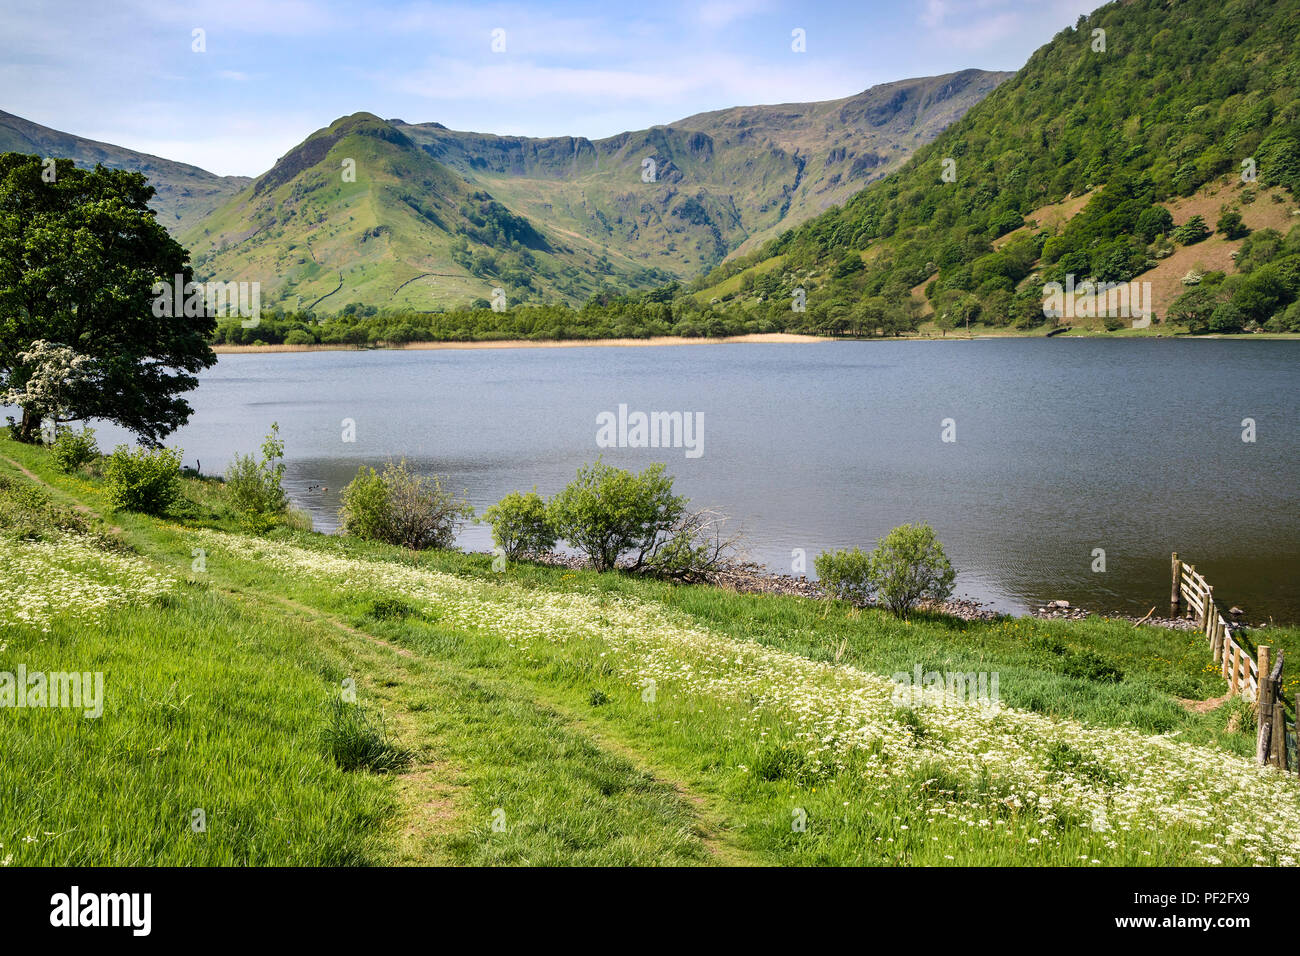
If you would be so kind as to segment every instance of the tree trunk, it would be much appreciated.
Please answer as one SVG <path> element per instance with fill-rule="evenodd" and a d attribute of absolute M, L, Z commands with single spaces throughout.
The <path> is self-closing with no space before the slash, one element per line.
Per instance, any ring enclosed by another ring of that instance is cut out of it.
<path fill-rule="evenodd" d="M 22 417 L 19 429 L 18 440 L 25 443 L 34 444 L 39 441 L 42 418 L 39 414 L 34 413 L 24 407 L 22 411 Z"/>

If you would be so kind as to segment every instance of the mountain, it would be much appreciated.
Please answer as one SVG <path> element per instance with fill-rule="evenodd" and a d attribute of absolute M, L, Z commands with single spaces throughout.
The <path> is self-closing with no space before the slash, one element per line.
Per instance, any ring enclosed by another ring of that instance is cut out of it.
<path fill-rule="evenodd" d="M 177 235 L 209 214 L 226 199 L 251 182 L 247 177 L 217 175 L 197 167 L 108 144 L 86 139 L 37 124 L 0 110 L 0 152 L 17 152 L 59 158 L 71 158 L 78 166 L 91 167 L 98 163 L 110 168 L 135 170 L 145 174 L 157 192 L 152 206 L 157 212 L 160 223 Z"/>
<path fill-rule="evenodd" d="M 601 289 L 639 289 L 693 277 L 735 252 L 819 213 L 900 165 L 908 156 L 1011 75 L 969 70 L 945 76 L 888 83 L 852 97 L 821 103 L 742 107 L 692 116 L 675 123 L 603 139 L 506 137 L 451 130 L 437 123 L 411 124 L 359 112 L 319 130 L 205 218 L 178 232 L 203 277 L 261 281 L 264 304 L 332 311 L 351 303 L 425 311 L 471 304 L 502 288 L 509 302 L 582 302 Z M 346 160 L 354 161 L 355 182 L 343 178 Z"/>
<path fill-rule="evenodd" d="M 437 124 L 402 125 L 402 129 L 429 154 L 487 188 L 518 213 L 563 226 L 600 244 L 611 244 L 637 260 L 688 277 L 721 258 L 840 203 L 868 183 L 886 174 L 1013 74 L 968 70 L 959 73 L 887 83 L 848 98 L 814 103 L 739 107 L 694 115 L 667 125 L 602 139 L 504 137 L 454 131 Z M 642 162 L 654 159 L 656 183 L 641 183 Z M 684 226 L 701 226 L 686 244 L 676 241 Z"/>
<path fill-rule="evenodd" d="M 193 253 L 196 273 L 207 278 L 261 282 L 262 304 L 328 312 L 352 303 L 430 311 L 443 304 L 462 304 L 491 299 L 496 288 L 505 290 L 509 304 L 532 298 L 586 300 L 605 280 L 618 285 L 646 285 L 667 280 L 668 275 L 649 275 L 622 256 L 611 260 L 592 244 L 531 222 L 420 149 L 402 129 L 369 113 L 356 113 L 319 130 L 276 162 L 274 167 L 180 237 Z"/>
<path fill-rule="evenodd" d="M 725 263 L 698 285 L 696 300 L 782 319 L 783 327 L 865 332 L 909 328 L 930 314 L 943 327 L 966 321 L 1026 328 L 1043 323 L 1043 285 L 1052 282 L 1152 282 L 1156 316 L 1195 331 L 1300 328 L 1300 208 L 1300 57 L 1292 40 L 1300 31 L 1300 6 L 1291 0 L 1129 0 L 1104 5 L 1033 53 L 1023 68 L 911 157 L 898 171 L 752 253 Z M 805 290 L 808 311 L 791 322 L 790 304 L 797 288 Z"/>

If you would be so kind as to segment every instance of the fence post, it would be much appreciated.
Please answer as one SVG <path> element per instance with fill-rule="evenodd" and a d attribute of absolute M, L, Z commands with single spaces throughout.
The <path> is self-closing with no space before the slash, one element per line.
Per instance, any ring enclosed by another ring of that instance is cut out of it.
<path fill-rule="evenodd" d="M 1270 648 L 1266 645 L 1257 647 L 1257 682 L 1256 709 L 1258 729 L 1256 758 L 1259 765 L 1264 765 L 1268 759 L 1272 716 L 1272 683 L 1268 671 Z"/>
<path fill-rule="evenodd" d="M 1273 707 L 1271 755 L 1270 762 L 1284 770 L 1287 766 L 1287 754 L 1286 731 L 1284 708 L 1280 695 L 1276 695 Z"/>
<path fill-rule="evenodd" d="M 1230 682 L 1230 695 L 1236 696 L 1238 692 L 1239 675 L 1239 671 L 1241 663 L 1241 649 L 1234 639 L 1232 658 Z"/>
<path fill-rule="evenodd" d="M 1178 618 L 1181 598 L 1180 580 L 1181 576 L 1181 562 L 1177 552 L 1172 552 L 1171 560 L 1172 580 L 1170 603 L 1170 618 Z"/>
<path fill-rule="evenodd" d="M 1218 615 L 1216 611 L 1211 618 L 1211 626 L 1213 657 L 1216 664 L 1220 664 L 1221 676 L 1227 677 L 1228 656 Z"/>
<path fill-rule="evenodd" d="M 1201 622 L 1201 628 L 1206 637 L 1211 637 L 1211 633 L 1209 629 L 1210 622 L 1212 618 L 1214 605 L 1213 598 L 1213 587 L 1207 584 L 1203 597 L 1203 616 Z"/>

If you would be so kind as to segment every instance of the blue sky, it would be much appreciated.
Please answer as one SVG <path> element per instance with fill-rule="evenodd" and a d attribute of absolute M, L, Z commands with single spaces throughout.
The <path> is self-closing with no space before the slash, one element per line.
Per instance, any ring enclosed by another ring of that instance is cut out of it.
<path fill-rule="evenodd" d="M 727 106 L 834 99 L 878 83 L 968 68 L 1017 69 L 1034 50 L 1101 0 L 896 0 L 892 2 L 789 3 L 778 0 L 679 0 L 529 3 L 339 2 L 332 0 L 111 0 L 58 0 L 0 7 L 0 108 L 57 129 L 195 164 L 218 173 L 257 175 L 310 132 L 359 109 L 412 122 L 437 121 L 452 128 L 503 134 L 605 136 Z M 792 30 L 806 34 L 806 53 L 792 51 Z M 194 52 L 193 30 L 203 29 L 206 52 Z M 504 31 L 504 52 L 493 52 L 494 30 Z"/>

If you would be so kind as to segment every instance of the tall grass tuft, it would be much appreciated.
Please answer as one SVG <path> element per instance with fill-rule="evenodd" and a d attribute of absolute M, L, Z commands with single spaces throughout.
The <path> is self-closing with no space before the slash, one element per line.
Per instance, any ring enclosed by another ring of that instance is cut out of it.
<path fill-rule="evenodd" d="M 330 703 L 329 722 L 322 735 L 325 747 L 340 768 L 346 771 L 367 770 L 377 773 L 387 773 L 403 769 L 411 763 L 415 753 L 400 746 L 388 731 L 382 713 L 371 714 L 360 705 L 347 702 L 340 698 L 333 698 Z"/>

